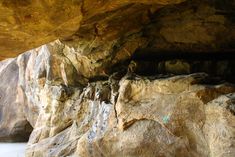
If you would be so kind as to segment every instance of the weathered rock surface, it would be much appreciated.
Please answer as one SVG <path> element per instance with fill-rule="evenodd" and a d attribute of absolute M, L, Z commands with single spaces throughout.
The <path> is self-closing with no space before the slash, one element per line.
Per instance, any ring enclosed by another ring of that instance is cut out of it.
<path fill-rule="evenodd" d="M 129 0 L 123 1 L 117 0 L 111 1 L 103 0 L 105 1 L 95 0 L 68 0 L 64 1 L 52 0 L 46 0 L 42 1 L 32 0 L 34 1 L 26 0 L 21 1 L 15 0 L 1 0 L 0 3 L 0 50 L 0 60 L 5 58 L 14 57 L 19 54 L 25 51 L 33 48 L 47 43 L 56 39 L 70 36 L 79 30 L 80 25 L 89 25 L 95 28 L 97 20 L 98 22 L 102 16 L 111 15 L 117 11 L 123 8 L 130 8 L 132 9 L 131 5 L 146 5 L 146 7 L 151 8 L 147 5 L 155 5 L 159 7 L 170 4 L 176 4 L 181 2 L 185 0 L 175 0 L 171 1 L 167 0 L 154 0 L 150 1 L 146 0 Z M 122 13 L 115 17 L 118 18 L 118 16 L 122 16 Z M 102 26 L 99 28 L 103 28 L 106 26 Z"/>
<path fill-rule="evenodd" d="M 205 74 L 194 74 L 190 75 L 177 76 L 169 78 L 156 78 L 152 79 L 144 78 L 124 78 L 119 82 L 118 80 L 108 81 L 100 81 L 92 83 L 82 90 L 74 88 L 70 89 L 59 87 L 51 87 L 59 94 L 48 95 L 45 108 L 41 110 L 38 120 L 29 142 L 27 152 L 27 156 L 66 156 L 73 155 L 82 157 L 93 156 L 113 156 L 117 157 L 136 156 L 142 157 L 157 156 L 235 156 L 234 143 L 234 127 L 235 122 L 234 111 L 234 94 L 229 94 L 235 92 L 235 86 L 230 84 L 208 85 L 199 84 L 205 78 Z"/>
<path fill-rule="evenodd" d="M 28 122 L 23 108 L 24 104 L 19 100 L 21 96 L 18 92 L 18 79 L 19 73 L 17 64 L 16 59 L 10 59 L 2 62 L 0 62 L 0 116 L 0 141 L 18 141 L 16 142 L 24 141 L 28 140 L 28 138 L 32 130 L 32 128 Z"/>
<path fill-rule="evenodd" d="M 149 77 L 138 76 L 134 74 L 130 74 L 123 76 L 117 72 L 103 80 L 95 80 L 89 83 L 89 77 L 84 77 L 84 73 L 88 76 L 97 76 L 94 69 L 87 72 L 85 67 L 93 67 L 85 65 L 83 59 L 77 62 L 77 69 L 64 54 L 73 50 L 59 41 L 54 42 L 43 46 L 28 52 L 20 56 L 16 59 L 1 62 L 1 72 L 9 68 L 10 74 L 14 71 L 15 80 L 11 83 L 16 86 L 18 90 L 13 90 L 12 95 L 17 95 L 21 94 L 17 108 L 10 109 L 17 111 L 16 115 L 25 117 L 24 122 L 29 122 L 34 128 L 29 140 L 26 156 L 67 156 L 71 155 L 78 156 L 115 156 L 119 157 L 134 156 L 225 156 L 234 156 L 234 127 L 235 122 L 234 111 L 234 99 L 235 86 L 229 83 L 215 84 L 208 84 L 208 76 L 203 73 L 170 77 L 158 75 Z M 20 107 L 24 112 L 18 113 Z M 9 75 L 1 75 L 3 78 Z M 13 102 L 10 106 L 16 106 Z"/>
<path fill-rule="evenodd" d="M 0 26 L 0 30 L 8 28 L 0 38 L 2 53 L 11 51 L 18 53 L 24 50 L 61 37 L 61 39 L 31 50 L 14 59 L 10 59 L 0 63 L 0 140 L 26 140 L 31 131 L 30 126 L 34 128 L 29 140 L 26 156 L 57 156 L 100 157 L 104 156 L 125 157 L 179 156 L 222 157 L 235 157 L 235 136 L 234 132 L 235 120 L 234 114 L 235 86 L 223 80 L 234 76 L 234 62 L 230 59 L 222 61 L 199 61 L 157 58 L 141 61 L 147 56 L 154 53 L 175 51 L 182 52 L 212 52 L 213 56 L 217 52 L 230 52 L 234 47 L 235 36 L 233 12 L 235 2 L 227 0 L 222 6 L 219 1 L 178 1 L 86 1 L 57 1 L 31 2 L 0 1 L 0 7 L 5 13 L 0 16 L 5 21 L 7 13 L 12 12 L 13 19 L 16 14 L 21 22 L 16 24 Z M 137 50 L 141 50 L 139 61 L 132 59 Z M 176 5 L 164 6 L 173 3 L 181 3 Z M 35 15 L 28 14 L 35 10 Z M 12 56 L 14 52 L 4 57 Z M 223 76 L 222 80 L 217 78 Z M 19 35 L 23 29 L 23 34 Z"/>
<path fill-rule="evenodd" d="M 127 0 L 123 1 L 117 0 L 112 1 L 102 0 L 76 0 L 58 1 L 54 0 L 36 1 L 31 1 L 1 0 L 0 3 L 0 46 L 0 60 L 6 58 L 13 57 L 25 51 L 57 39 L 62 39 L 66 38 L 71 41 L 75 37 L 85 38 L 91 49 L 96 47 L 97 42 L 117 40 L 141 31 L 140 35 L 151 39 L 150 45 L 154 48 L 172 50 L 172 48 L 183 50 L 204 50 L 210 48 L 217 50 L 220 49 L 234 48 L 235 31 L 233 26 L 234 24 L 234 11 L 235 5 L 234 0 L 220 2 L 220 0 L 208 1 L 202 0 L 198 1 L 176 0 L 153 0 L 149 1 L 145 0 Z"/>

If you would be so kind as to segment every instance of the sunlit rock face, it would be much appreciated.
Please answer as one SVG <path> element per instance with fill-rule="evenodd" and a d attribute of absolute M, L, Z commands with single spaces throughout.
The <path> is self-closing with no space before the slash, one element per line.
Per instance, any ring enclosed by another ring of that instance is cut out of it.
<path fill-rule="evenodd" d="M 233 13 L 234 1 L 226 1 L 223 6 L 217 1 L 209 2 L 185 1 L 118 1 L 80 1 L 52 2 L 24 2 L 28 4 L 22 15 L 30 8 L 42 11 L 45 6 L 54 8 L 43 12 L 38 19 L 43 21 L 43 29 L 34 34 L 32 38 L 24 38 L 24 43 L 35 42 L 31 45 L 7 46 L 8 41 L 1 46 L 4 52 L 24 50 L 61 37 L 60 39 L 30 50 L 13 59 L 0 62 L 0 140 L 7 140 L 18 141 L 17 137 L 23 137 L 22 141 L 27 139 L 31 131 L 26 153 L 28 157 L 58 156 L 99 157 L 153 157 L 193 156 L 208 157 L 235 157 L 235 129 L 234 104 L 235 98 L 234 73 L 234 60 L 228 57 L 222 60 L 216 59 L 212 61 L 211 57 L 220 53 L 232 53 L 235 36 Z M 212 56 L 204 60 L 190 58 L 177 58 L 169 59 L 159 54 L 176 52 L 180 56 L 189 53 L 200 53 L 203 59 L 203 52 Z M 3 1 L 0 8 L 12 7 L 16 12 L 21 2 Z M 29 27 L 30 21 L 23 26 L 25 32 L 35 30 L 40 22 Z M 64 8 L 68 8 L 67 12 L 59 12 Z M 51 27 L 44 29 L 44 24 Z M 70 12 L 73 7 L 74 13 Z M 3 14 L 0 18 L 5 18 Z M 16 37 L 14 42 L 18 42 Z"/>
<path fill-rule="evenodd" d="M 31 135 L 27 151 L 27 156 L 66 156 L 70 155 L 87 157 L 88 156 L 142 156 L 176 156 L 234 156 L 234 130 L 233 125 L 235 122 L 234 113 L 234 94 L 227 94 L 235 91 L 235 86 L 230 84 L 208 85 L 202 84 L 206 78 L 206 74 L 194 74 L 164 78 L 124 77 L 120 80 L 111 77 L 108 81 L 99 81 L 91 83 L 83 89 L 54 86 L 47 90 L 52 94 L 47 93 L 46 102 L 44 102 L 45 107 L 41 111 L 34 130 Z"/>
<path fill-rule="evenodd" d="M 19 98 L 24 98 L 16 108 L 24 107 L 22 114 L 16 113 L 16 115 L 22 115 L 34 128 L 29 140 L 26 156 L 67 156 L 71 155 L 88 157 L 93 156 L 115 156 L 119 157 L 134 156 L 176 156 L 234 156 L 234 126 L 235 121 L 234 114 L 234 99 L 235 86 L 232 84 L 216 80 L 216 82 L 205 73 L 198 73 L 187 75 L 175 76 L 171 74 L 156 74 L 153 76 L 140 76 L 135 74 L 135 67 L 133 71 L 128 71 L 135 64 L 141 67 L 137 62 L 132 62 L 127 66 L 127 73 L 118 70 L 107 76 L 101 76 L 94 74 L 95 70 L 87 71 L 82 71 L 92 66 L 86 62 L 81 62 L 88 58 L 76 61 L 77 67 L 63 54 L 75 51 L 57 40 L 51 43 L 30 51 L 12 60 L 1 62 L 2 69 L 7 67 L 3 64 L 15 66 L 18 71 L 16 78 L 18 89 L 15 93 L 16 95 L 25 94 Z M 14 118 L 7 122 L 14 122 Z"/>

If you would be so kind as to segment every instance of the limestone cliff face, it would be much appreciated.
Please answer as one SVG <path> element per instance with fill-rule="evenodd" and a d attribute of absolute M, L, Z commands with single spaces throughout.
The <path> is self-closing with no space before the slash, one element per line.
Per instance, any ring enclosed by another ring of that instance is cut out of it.
<path fill-rule="evenodd" d="M 2 52 L 19 52 L 61 37 L 62 38 L 26 52 L 14 59 L 10 59 L 0 62 L 0 141 L 25 141 L 29 137 L 26 156 L 31 157 L 63 157 L 67 156 L 90 157 L 171 157 L 175 156 L 216 157 L 235 157 L 235 121 L 234 112 L 235 92 L 234 79 L 234 61 L 229 58 L 221 60 L 212 60 L 213 56 L 222 52 L 233 56 L 235 35 L 233 10 L 234 1 L 226 1 L 222 6 L 219 1 L 152 1 L 120 1 L 51 1 L 35 2 L 27 1 L 21 2 L 1 1 L 0 9 L 11 12 L 13 17 L 17 14 L 19 21 L 24 16 L 27 20 L 13 26 L 17 26 L 15 31 L 6 31 L 2 37 L 10 41 L 0 39 Z M 158 54 L 169 54 L 169 51 L 181 55 L 188 53 L 210 53 L 211 57 L 203 60 L 193 58 L 179 59 L 165 59 Z M 21 33 L 23 29 L 25 33 L 21 37 L 16 33 Z M 0 18 L 5 19 L 7 14 L 2 14 Z M 35 14 L 25 16 L 35 10 Z M 15 55 L 11 53 L 2 58 Z M 0 30 L 5 27 L 0 25 Z M 24 42 L 18 42 L 18 38 Z"/>

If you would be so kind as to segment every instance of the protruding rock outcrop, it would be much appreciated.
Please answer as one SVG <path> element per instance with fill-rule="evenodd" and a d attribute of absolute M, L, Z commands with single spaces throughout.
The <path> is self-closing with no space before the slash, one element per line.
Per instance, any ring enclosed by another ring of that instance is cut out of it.
<path fill-rule="evenodd" d="M 10 25 L 0 23 L 0 30 L 7 27 L 0 39 L 4 44 L 0 45 L 2 52 L 8 52 L 17 49 L 17 53 L 21 51 L 58 38 L 62 38 L 28 51 L 16 58 L 0 62 L 0 141 L 26 141 L 30 135 L 26 156 L 47 156 L 60 157 L 65 156 L 94 157 L 113 156 L 111 157 L 194 156 L 209 157 L 207 156 L 230 157 L 235 156 L 234 141 L 235 109 L 234 105 L 235 95 L 234 76 L 235 72 L 233 58 L 214 59 L 213 55 L 223 52 L 234 54 L 235 33 L 233 13 L 234 5 L 233 1 L 226 1 L 224 6 L 218 1 L 157 1 L 87 1 L 73 1 L 59 2 L 49 1 L 33 3 L 27 1 L 23 2 L 4 1 L 0 3 L 0 11 L 5 10 L 6 14 L 0 15 L 0 19 L 5 19 L 8 12 L 10 21 L 14 21 L 13 15 L 19 12 L 18 16 L 20 23 Z M 179 56 L 189 53 L 199 53 L 203 56 L 206 51 L 208 56 L 203 60 L 184 57 L 166 58 L 158 53 L 177 52 Z M 35 9 L 34 15 L 27 14 Z M 25 44 L 20 44 L 19 39 L 23 40 Z M 50 6 L 55 6 L 46 12 Z M 8 53 L 5 57 L 13 55 Z M 3 40 L 7 36 L 9 40 Z"/>
<path fill-rule="evenodd" d="M 198 50 L 210 48 L 216 49 L 220 48 L 233 47 L 235 35 L 234 26 L 234 8 L 235 4 L 233 0 L 220 2 L 220 0 L 207 1 L 203 0 L 170 0 L 127 0 L 123 1 L 117 0 L 110 1 L 104 0 L 73 0 L 59 1 L 55 0 L 33 1 L 26 0 L 22 1 L 10 0 L 0 0 L 0 7 L 0 60 L 15 56 L 25 51 L 39 46 L 60 38 L 71 40 L 75 37 L 86 38 L 87 44 L 92 41 L 90 47 L 92 49 L 102 41 L 108 45 L 109 41 L 122 39 L 128 36 L 136 33 L 143 29 L 139 35 L 151 38 L 151 43 L 154 48 L 173 50 L 172 49 L 183 49 Z"/>
<path fill-rule="evenodd" d="M 140 12 L 152 7 L 149 5 L 155 5 L 159 8 L 171 4 L 176 4 L 185 0 L 154 0 L 150 1 L 146 0 L 130 0 L 124 1 L 116 0 L 110 1 L 106 0 L 102 1 L 98 0 L 69 0 L 63 1 L 53 0 L 35 1 L 25 0 L 21 1 L 13 0 L 0 0 L 0 46 L 0 60 L 6 58 L 13 57 L 25 51 L 60 38 L 68 37 L 78 31 L 80 26 L 91 27 L 95 28 L 97 26 L 97 31 L 98 29 L 100 34 L 106 26 L 105 25 L 96 25 L 96 23 L 107 16 L 109 18 L 115 16 L 117 23 L 119 20 L 128 17 L 121 12 L 127 8 L 129 8 L 130 13 L 134 15 L 132 18 L 138 16 L 135 11 L 138 8 Z"/>
<path fill-rule="evenodd" d="M 67 156 L 72 155 L 84 157 L 97 156 L 112 156 L 116 157 L 125 156 L 135 156 L 146 157 L 158 155 L 161 156 L 234 156 L 234 131 L 233 124 L 235 123 L 233 98 L 234 100 L 234 94 L 228 94 L 235 91 L 235 86 L 228 84 L 211 85 L 199 84 L 205 80 L 206 74 L 194 74 L 164 78 L 123 78 L 119 83 L 119 80 L 93 82 L 82 90 L 74 88 L 68 89 L 65 87 L 53 87 L 47 94 L 47 102 L 43 103 L 47 106 L 42 109 L 33 133 L 31 135 L 27 151 L 27 156 Z M 50 96 L 49 93 L 55 93 Z"/>
<path fill-rule="evenodd" d="M 89 63 L 84 61 L 82 57 L 75 67 L 64 54 L 69 53 L 72 49 L 63 44 L 59 40 L 49 44 L 28 52 L 20 56 L 16 59 L 9 60 L 1 63 L 1 72 L 6 72 L 1 77 L 6 79 L 7 69 L 11 75 L 14 70 L 14 81 L 6 83 L 2 82 L 5 88 L 15 86 L 18 90 L 12 90 L 12 96 L 16 96 L 19 103 L 18 102 L 17 107 L 13 101 L 5 106 L 11 107 L 10 110 L 14 110 L 16 115 L 23 118 L 24 122 L 29 122 L 34 128 L 29 140 L 26 156 L 65 156 L 72 155 L 84 157 L 93 156 L 140 156 L 145 157 L 157 154 L 164 156 L 233 156 L 235 152 L 233 147 L 234 139 L 234 100 L 235 85 L 224 82 L 211 82 L 209 76 L 204 73 L 198 73 L 187 75 L 175 76 L 171 74 L 155 74 L 155 76 L 140 76 L 136 75 L 134 70 L 126 75 L 121 71 L 116 71 L 110 76 L 106 74 L 100 79 L 94 70 L 86 71 L 91 66 L 83 63 Z M 16 117 L 7 122 L 14 124 L 16 120 L 22 120 Z M 133 62 L 132 64 L 145 68 L 145 66 L 138 65 L 138 62 Z M 92 79 L 84 76 L 95 76 L 97 80 Z M 20 127 L 24 126 L 23 122 L 18 124 Z M 3 91 L 7 95 L 7 89 Z M 23 132 L 26 130 L 22 129 L 19 131 Z M 23 111 L 19 113 L 19 108 Z M 220 132 L 220 128 L 224 128 Z M 10 125 L 8 126 L 11 131 Z"/>

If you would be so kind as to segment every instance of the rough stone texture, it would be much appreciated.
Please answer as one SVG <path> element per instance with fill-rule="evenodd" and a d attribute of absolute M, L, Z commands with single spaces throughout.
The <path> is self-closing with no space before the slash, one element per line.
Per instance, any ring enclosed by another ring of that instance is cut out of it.
<path fill-rule="evenodd" d="M 90 24 L 92 18 L 92 26 L 95 27 L 95 23 L 103 16 L 107 14 L 111 14 L 121 8 L 124 8 L 136 4 L 143 4 L 147 5 L 154 4 L 160 7 L 163 5 L 180 3 L 184 0 L 176 0 L 172 1 L 166 0 L 150 0 L 152 1 L 144 0 L 130 0 L 122 1 L 118 0 L 110 1 L 106 0 L 102 1 L 98 0 L 65 0 L 67 1 L 59 0 L 47 0 L 41 1 L 35 0 L 29 1 L 31 0 L 1 0 L 0 3 L 0 49 L 0 60 L 5 58 L 14 57 L 19 54 L 25 51 L 44 44 L 59 38 L 67 37 L 73 34 L 78 30 L 81 23 L 86 24 Z"/>
<path fill-rule="evenodd" d="M 22 22 L 25 33 L 31 34 L 32 28 L 36 30 L 41 20 L 45 22 L 48 28 L 43 26 L 30 38 L 19 37 L 27 44 L 29 40 L 36 43 L 27 45 L 21 44 L 22 48 L 5 40 L 2 52 L 8 52 L 17 48 L 17 52 L 60 37 L 64 38 L 28 51 L 16 58 L 0 62 L 0 118 L 0 140 L 15 140 L 21 135 L 26 138 L 30 132 L 24 127 L 30 125 L 34 128 L 29 140 L 26 156 L 58 156 L 99 157 L 103 156 L 126 157 L 143 157 L 160 156 L 170 157 L 174 156 L 231 157 L 235 156 L 234 141 L 235 137 L 234 96 L 235 89 L 234 85 L 210 77 L 203 73 L 189 74 L 203 70 L 208 73 L 218 75 L 234 76 L 233 61 L 198 62 L 177 60 L 154 62 L 160 58 L 153 58 L 150 64 L 140 64 L 141 60 L 133 61 L 133 56 L 138 49 L 142 50 L 143 59 L 151 53 L 167 52 L 172 50 L 182 52 L 219 52 L 233 49 L 233 45 L 235 34 L 233 13 L 234 5 L 233 1 L 225 1 L 223 6 L 217 1 L 191 1 L 169 6 L 163 6 L 172 3 L 178 3 L 182 1 L 117 1 L 62 1 L 48 3 L 25 1 L 29 5 L 23 9 L 16 7 L 24 2 L 1 1 L 0 9 L 13 8 L 17 14 L 20 10 L 19 17 L 37 8 L 41 14 L 38 23 L 34 24 Z M 155 75 L 146 77 L 137 75 L 149 70 L 149 65 L 155 65 L 149 75 Z M 68 14 L 59 11 L 68 6 L 72 7 L 75 13 L 68 8 Z M 52 10 L 45 11 L 50 5 L 54 6 Z M 72 17 L 78 20 L 67 21 Z M 4 19 L 6 14 L 2 14 L 0 18 Z M 7 45 L 7 43 L 15 45 L 15 47 Z M 215 64 L 218 68 L 212 69 Z M 175 77 L 171 74 L 180 74 Z M 16 43 L 19 38 L 14 38 Z M 194 71 L 194 67 L 200 69 Z"/>
<path fill-rule="evenodd" d="M 123 78 L 120 82 L 116 80 L 111 81 L 100 81 L 92 83 L 82 90 L 76 89 L 75 88 L 68 90 L 62 87 L 52 87 L 57 93 L 49 91 L 54 95 L 47 96 L 46 108 L 42 109 L 28 145 L 27 156 L 66 156 L 73 155 L 82 157 L 93 156 L 111 156 L 118 157 L 137 156 L 141 157 L 160 156 L 234 156 L 234 126 L 235 122 L 233 98 L 234 100 L 234 94 L 227 94 L 235 91 L 235 87 L 231 84 L 205 85 L 199 83 L 205 79 L 206 74 L 195 74 L 191 75 L 177 76 L 169 78 Z M 60 99 L 63 99 L 62 104 Z"/>
<path fill-rule="evenodd" d="M 59 41 L 48 44 L 30 51 L 25 54 L 21 55 L 16 59 L 1 62 L 1 72 L 11 66 L 15 67 L 10 73 L 13 71 L 17 81 L 13 81 L 13 85 L 18 86 L 18 90 L 15 94 L 21 94 L 17 108 L 22 107 L 24 110 L 23 115 L 18 113 L 15 115 L 26 117 L 25 121 L 30 123 L 34 128 L 29 140 L 26 156 L 67 156 L 71 155 L 78 156 L 116 156 L 118 157 L 137 156 L 143 157 L 156 156 L 234 156 L 234 127 L 235 122 L 234 115 L 234 99 L 235 86 L 231 84 L 226 83 L 214 85 L 208 80 L 208 76 L 203 73 L 170 77 L 162 75 L 147 77 L 143 77 L 132 74 L 128 74 L 124 77 L 117 72 L 108 77 L 88 83 L 89 79 L 85 78 L 81 74 L 95 74 L 95 69 L 87 72 L 85 67 L 93 67 L 77 62 L 78 71 L 63 52 L 69 52 L 73 50 Z M 3 78 L 10 75 L 1 75 Z"/>
<path fill-rule="evenodd" d="M 104 0 L 70 0 L 64 1 L 48 0 L 40 1 L 34 0 L 32 1 L 0 0 L 0 33 L 0 59 L 12 57 L 25 51 L 57 39 L 65 39 L 72 40 L 75 38 L 79 40 L 82 38 L 87 44 L 90 43 L 90 48 L 95 50 L 100 42 L 104 42 L 111 41 L 104 45 L 112 44 L 116 41 L 139 32 L 139 36 L 146 37 L 150 40 L 149 46 L 153 48 L 168 50 L 176 49 L 183 50 L 208 50 L 208 48 L 216 50 L 221 49 L 229 49 L 234 48 L 235 31 L 234 30 L 234 11 L 235 5 L 234 0 L 227 0 L 222 2 L 219 0 L 208 1 L 204 0 L 189 0 L 185 2 L 185 0 L 140 0 L 127 0 L 123 1 L 117 0 L 110 1 Z M 83 42 L 81 49 L 85 47 L 84 43 Z M 98 46 L 98 49 L 103 48 Z M 121 41 L 119 44 L 123 44 Z"/>
<path fill-rule="evenodd" d="M 216 1 L 208 1 L 208 3 L 204 3 L 199 1 L 192 1 L 192 3 L 184 3 L 181 5 L 172 6 L 164 8 L 158 12 L 159 14 L 154 18 L 158 24 L 156 28 L 156 24 L 150 24 L 151 29 L 147 29 L 148 34 L 154 34 L 156 35 L 152 42 L 153 43 L 152 48 L 159 49 L 167 50 L 171 51 L 172 49 L 182 51 L 186 51 L 188 50 L 192 52 L 205 51 L 210 50 L 210 51 L 229 48 L 234 48 L 233 43 L 235 38 L 234 31 L 234 27 L 230 24 L 234 23 L 234 12 L 231 10 L 234 10 L 234 1 L 225 1 L 223 2 L 214 0 Z"/>

